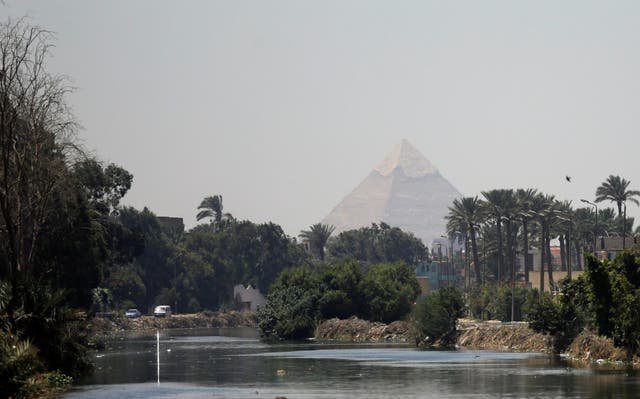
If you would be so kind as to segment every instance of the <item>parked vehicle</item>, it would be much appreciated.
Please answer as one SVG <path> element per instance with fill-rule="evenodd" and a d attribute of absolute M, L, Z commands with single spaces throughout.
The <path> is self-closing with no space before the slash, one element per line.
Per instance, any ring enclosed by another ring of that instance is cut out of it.
<path fill-rule="evenodd" d="M 160 305 L 155 307 L 154 312 L 154 316 L 157 317 L 167 317 L 171 316 L 172 312 L 171 307 L 167 305 Z"/>
<path fill-rule="evenodd" d="M 125 312 L 125 316 L 128 318 L 137 318 L 141 316 L 141 314 L 139 310 L 137 309 L 129 309 Z"/>

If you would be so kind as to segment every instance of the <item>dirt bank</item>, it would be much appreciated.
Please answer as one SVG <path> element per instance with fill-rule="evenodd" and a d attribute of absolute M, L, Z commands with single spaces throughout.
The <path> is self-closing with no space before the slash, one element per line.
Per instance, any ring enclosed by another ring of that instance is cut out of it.
<path fill-rule="evenodd" d="M 623 349 L 614 347 L 613 342 L 610 338 L 599 336 L 593 332 L 585 329 L 570 345 L 566 354 L 567 358 L 574 364 L 580 366 L 596 365 L 600 367 L 626 367 L 626 355 Z M 636 369 L 640 367 L 640 359 L 636 356 L 633 360 L 632 366 Z"/>
<path fill-rule="evenodd" d="M 253 312 L 240 312 L 233 311 L 229 312 L 213 312 L 189 314 L 181 314 L 159 318 L 151 316 L 143 316 L 138 318 L 132 319 L 127 318 L 122 315 L 110 314 L 105 314 L 93 318 L 90 322 L 90 331 L 95 335 L 106 335 L 124 331 L 137 330 L 165 329 L 178 328 L 205 328 L 238 327 L 244 326 L 253 327 L 257 327 L 257 315 Z"/>
<path fill-rule="evenodd" d="M 531 351 L 539 352 L 547 350 L 545 335 L 535 333 L 523 323 L 512 324 L 504 323 L 478 323 L 461 320 L 458 324 L 459 336 L 457 342 L 458 346 L 473 349 L 479 349 L 505 351 Z M 383 323 L 370 322 L 353 317 L 345 320 L 331 319 L 323 322 L 315 329 L 315 339 L 322 340 L 348 342 L 395 342 L 410 343 L 414 342 L 409 323 L 402 321 L 397 321 L 387 325 Z"/>
<path fill-rule="evenodd" d="M 500 351 L 533 352 L 546 352 L 548 347 L 547 337 L 530 329 L 526 323 L 494 323 L 488 322 L 478 323 L 470 321 L 458 321 L 458 327 L 459 335 L 457 339 L 457 345 L 463 348 Z"/>
<path fill-rule="evenodd" d="M 343 320 L 336 318 L 324 321 L 316 328 L 314 337 L 319 340 L 331 341 L 352 342 L 411 342 L 411 337 L 409 323 L 402 321 L 397 321 L 388 325 L 383 323 L 371 322 L 354 317 Z"/>

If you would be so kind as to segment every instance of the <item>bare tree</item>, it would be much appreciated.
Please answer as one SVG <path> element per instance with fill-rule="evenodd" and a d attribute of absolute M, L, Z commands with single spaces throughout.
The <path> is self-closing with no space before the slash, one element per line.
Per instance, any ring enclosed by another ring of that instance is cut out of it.
<path fill-rule="evenodd" d="M 52 34 L 39 27 L 29 25 L 25 19 L 9 20 L 0 24 L 0 254 L 5 274 L 12 275 L 17 272 L 28 271 L 32 264 L 37 241 L 45 223 L 54 210 L 51 204 L 52 195 L 66 180 L 68 155 L 75 151 L 73 140 L 78 126 L 65 101 L 66 96 L 70 90 L 65 77 L 50 75 L 44 67 L 51 48 Z"/>

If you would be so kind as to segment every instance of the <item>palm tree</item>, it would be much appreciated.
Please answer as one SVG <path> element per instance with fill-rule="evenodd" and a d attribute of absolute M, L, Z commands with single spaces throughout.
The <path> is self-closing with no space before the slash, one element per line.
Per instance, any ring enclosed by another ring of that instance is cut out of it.
<path fill-rule="evenodd" d="M 481 200 L 477 197 L 465 197 L 461 199 L 455 199 L 451 208 L 449 206 L 449 214 L 445 217 L 448 219 L 447 226 L 447 232 L 449 236 L 455 235 L 457 230 L 463 231 L 469 235 L 471 242 L 471 248 L 474 265 L 474 270 L 476 277 L 476 282 L 479 286 L 481 279 L 480 264 L 476 240 L 476 230 L 483 218 L 483 204 Z"/>
<path fill-rule="evenodd" d="M 556 227 L 558 235 L 559 245 L 560 243 L 561 263 L 563 269 L 566 267 L 568 279 L 572 278 L 571 244 L 573 229 L 573 210 L 571 207 L 571 201 L 562 201 L 557 204 L 557 217 L 558 221 Z"/>
<path fill-rule="evenodd" d="M 640 206 L 640 202 L 635 197 L 640 196 L 640 191 L 634 190 L 627 190 L 631 182 L 619 176 L 610 175 L 596 190 L 596 202 L 601 202 L 607 200 L 616 203 L 618 211 L 618 217 L 622 216 L 623 220 L 622 226 L 626 226 L 626 201 L 630 201 Z M 623 227 L 622 231 L 623 241 L 623 249 L 626 245 L 626 228 Z M 624 215 L 622 208 L 624 203 Z"/>
<path fill-rule="evenodd" d="M 576 254 L 577 265 L 579 270 L 583 270 L 582 262 L 584 249 L 593 245 L 593 234 L 595 234 L 594 211 L 591 207 L 582 207 L 575 210 L 573 215 L 574 227 L 574 242 Z"/>
<path fill-rule="evenodd" d="M 616 214 L 614 208 L 605 208 L 599 210 L 598 215 L 598 224 L 596 232 L 597 235 L 600 236 L 621 235 L 621 230 L 619 230 L 620 225 L 616 220 Z"/>
<path fill-rule="evenodd" d="M 197 222 L 205 218 L 211 218 L 211 222 L 214 227 L 222 226 L 234 219 L 230 213 L 223 213 L 223 201 L 221 195 L 215 195 L 213 196 L 205 197 L 198 207 L 199 211 L 196 216 Z"/>
<path fill-rule="evenodd" d="M 544 290 L 544 268 L 545 264 L 548 264 L 548 270 L 551 270 L 551 264 L 550 247 L 549 243 L 550 239 L 549 226 L 555 200 L 553 196 L 546 195 L 538 193 L 531 204 L 532 213 L 535 214 L 539 227 L 540 267 L 540 283 L 539 288 L 541 294 Z M 550 274 L 550 283 L 551 285 L 552 274 Z"/>
<path fill-rule="evenodd" d="M 300 236 L 308 241 L 310 246 L 311 251 L 317 254 L 320 261 L 324 261 L 325 255 L 324 249 L 329 238 L 335 229 L 336 226 L 319 223 L 310 226 L 310 230 L 305 230 L 301 231 Z"/>
<path fill-rule="evenodd" d="M 529 273 L 532 268 L 531 260 L 529 257 L 529 221 L 535 216 L 531 209 L 534 199 L 537 194 L 537 190 L 529 188 L 530 189 L 518 189 L 516 192 L 516 198 L 519 209 L 519 214 L 522 226 L 523 248 L 525 284 L 529 284 Z"/>
<path fill-rule="evenodd" d="M 630 201 L 640 206 L 640 202 L 635 197 L 640 196 L 640 191 L 627 189 L 631 182 L 619 176 L 610 175 L 596 190 L 596 202 L 601 202 L 607 200 L 617 203 L 618 215 L 621 216 L 623 212 L 622 210 L 623 202 Z"/>
<path fill-rule="evenodd" d="M 498 251 L 498 262 L 497 279 L 499 282 L 502 278 L 504 270 L 504 250 L 502 228 L 502 224 L 503 218 L 507 212 L 509 197 L 508 190 L 502 189 L 494 189 L 489 191 L 483 191 L 482 194 L 485 198 L 485 211 L 487 216 L 495 221 L 498 244 L 497 253 Z"/>

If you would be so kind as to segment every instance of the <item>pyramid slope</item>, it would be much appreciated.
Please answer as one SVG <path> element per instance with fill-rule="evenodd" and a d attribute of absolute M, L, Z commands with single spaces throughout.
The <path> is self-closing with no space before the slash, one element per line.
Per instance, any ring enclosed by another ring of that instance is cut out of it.
<path fill-rule="evenodd" d="M 413 233 L 427 245 L 444 233 L 446 229 L 445 217 L 454 199 L 462 196 L 457 189 L 446 180 L 427 159 L 404 139 L 358 186 L 338 204 L 322 222 L 336 226 L 335 235 L 346 230 L 359 228 L 383 221 L 388 224 Z"/>
<path fill-rule="evenodd" d="M 374 170 L 385 176 L 389 176 L 395 169 L 402 169 L 405 175 L 409 177 L 421 177 L 430 174 L 437 173 L 437 169 L 416 149 L 405 139 L 396 146 Z"/>

